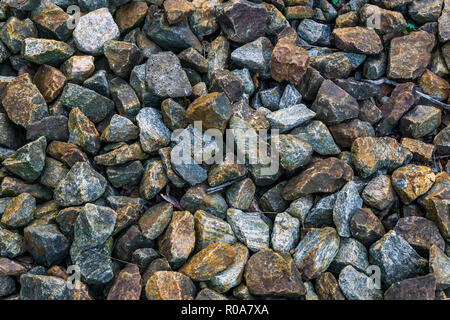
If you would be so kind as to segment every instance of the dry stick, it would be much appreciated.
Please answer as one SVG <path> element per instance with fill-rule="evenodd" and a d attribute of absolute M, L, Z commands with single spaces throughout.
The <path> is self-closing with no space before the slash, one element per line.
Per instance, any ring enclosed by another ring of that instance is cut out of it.
<path fill-rule="evenodd" d="M 228 186 L 229 186 L 237 182 L 242 180 L 247 177 L 244 174 L 244 176 L 237 178 L 233 180 L 227 182 L 218 186 L 207 189 L 206 192 L 207 194 L 211 194 L 221 190 Z"/>
<path fill-rule="evenodd" d="M 415 93 L 425 99 L 430 101 L 431 102 L 444 108 L 445 109 L 450 110 L 450 105 L 444 103 L 428 95 L 421 92 L 415 86 Z M 378 80 L 369 80 L 365 79 L 362 81 L 378 85 L 383 84 L 387 84 L 396 86 L 400 83 L 393 81 L 386 78 L 382 78 Z"/>

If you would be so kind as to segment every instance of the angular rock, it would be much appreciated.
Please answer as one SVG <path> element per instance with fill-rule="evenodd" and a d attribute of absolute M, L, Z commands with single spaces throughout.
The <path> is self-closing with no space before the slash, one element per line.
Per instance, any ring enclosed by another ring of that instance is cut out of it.
<path fill-rule="evenodd" d="M 65 178 L 59 183 L 54 192 L 54 199 L 58 205 L 66 207 L 71 206 L 80 205 L 97 200 L 105 191 L 107 182 L 104 177 L 97 172 L 86 162 L 76 162 L 67 174 Z"/>
<path fill-rule="evenodd" d="M 64 73 L 68 80 L 72 80 L 72 82 L 81 83 L 88 79 L 93 73 L 95 69 L 94 60 L 94 56 L 85 55 L 83 56 L 73 56 L 65 61 L 61 67 L 61 71 Z"/>
<path fill-rule="evenodd" d="M 92 55 L 101 55 L 103 49 L 104 43 L 109 40 L 117 40 L 120 35 L 119 29 L 107 8 L 101 8 L 80 17 L 73 33 L 74 42 L 79 50 Z"/>
<path fill-rule="evenodd" d="M 366 178 L 370 176 L 379 170 L 385 169 L 391 171 L 399 167 L 408 163 L 412 159 L 412 155 L 410 151 L 399 144 L 395 139 L 388 137 L 382 137 L 378 138 L 372 137 L 357 138 L 351 147 L 353 165 L 361 177 Z"/>
<path fill-rule="evenodd" d="M 295 42 L 287 39 L 281 39 L 276 45 L 273 50 L 270 59 L 270 70 L 272 78 L 278 82 L 287 81 L 293 85 L 298 85 L 306 72 L 309 62 L 309 58 L 306 50 L 296 45 Z"/>
<path fill-rule="evenodd" d="M 60 263 L 67 256 L 69 249 L 69 242 L 65 236 L 59 231 L 57 226 L 52 224 L 46 225 L 36 225 L 25 227 L 24 232 L 25 246 L 27 251 L 32 255 L 36 262 L 37 262 L 48 267 Z"/>
<path fill-rule="evenodd" d="M 47 103 L 53 101 L 61 92 L 66 82 L 66 78 L 62 72 L 55 68 L 51 66 L 47 65 L 42 65 L 37 71 L 33 78 L 33 82 L 39 90 Z"/>
<path fill-rule="evenodd" d="M 436 279 L 435 275 L 430 274 L 425 276 L 407 279 L 393 283 L 390 288 L 386 290 L 384 298 L 386 300 L 435 300 L 436 283 Z"/>
<path fill-rule="evenodd" d="M 321 121 L 313 120 L 306 124 L 301 126 L 294 129 L 291 133 L 300 139 L 304 141 L 309 143 L 312 147 L 314 151 L 321 155 L 335 155 L 340 153 L 340 149 L 336 144 L 329 130 L 325 124 Z"/>
<path fill-rule="evenodd" d="M 227 221 L 230 225 L 236 237 L 247 246 L 250 250 L 255 252 L 262 249 L 269 248 L 270 235 L 270 231 L 269 227 L 258 212 L 247 212 L 245 213 L 237 209 L 227 209 Z"/>
<path fill-rule="evenodd" d="M 350 181 L 338 192 L 333 210 L 333 220 L 337 230 L 338 234 L 342 237 L 351 237 L 350 228 L 350 221 L 356 211 L 362 207 L 363 201 L 359 195 L 356 185 L 353 181 Z"/>
<path fill-rule="evenodd" d="M 371 246 L 369 252 L 369 262 L 380 267 L 381 271 L 381 280 L 382 284 L 389 286 L 398 281 L 420 275 L 426 273 L 427 261 L 418 255 L 410 245 L 401 236 L 397 235 L 395 231 L 391 230 Z"/>
<path fill-rule="evenodd" d="M 410 80 L 415 79 L 421 76 L 425 70 L 431 58 L 431 51 L 434 45 L 434 37 L 425 31 L 417 31 L 401 37 L 392 39 L 390 47 L 387 72 L 387 77 L 394 79 Z"/>
<path fill-rule="evenodd" d="M 268 17 L 267 10 L 262 4 L 250 2 L 245 0 L 232 0 L 219 8 L 217 15 L 220 26 L 228 39 L 240 43 L 245 43 L 250 42 L 264 35 L 266 24 Z"/>
<path fill-rule="evenodd" d="M 162 202 L 148 209 L 145 214 L 141 216 L 138 223 L 144 237 L 150 240 L 153 240 L 163 233 L 166 228 L 170 222 L 172 217 L 173 209 L 173 205 L 169 203 Z"/>
<path fill-rule="evenodd" d="M 395 200 L 395 193 L 391 183 L 391 178 L 386 175 L 379 175 L 370 181 L 366 186 L 363 191 L 361 195 L 364 202 L 367 205 L 378 210 L 383 210 L 391 206 Z"/>
<path fill-rule="evenodd" d="M 343 293 L 347 299 L 352 300 L 379 300 L 383 299 L 383 294 L 382 290 L 371 287 L 367 285 L 371 280 L 367 275 L 361 272 L 357 271 L 354 267 L 349 265 L 342 270 L 339 275 L 339 285 Z"/>
<path fill-rule="evenodd" d="M 38 89 L 32 82 L 29 74 L 24 74 L 18 76 L 9 82 L 6 88 L 6 91 L 2 99 L 2 105 L 6 112 L 10 120 L 16 124 L 26 128 L 31 123 L 40 120 L 48 115 L 48 109 L 45 101 Z"/>
<path fill-rule="evenodd" d="M 341 188 L 345 183 L 353 179 L 353 170 L 343 161 L 332 157 L 315 162 L 299 175 L 291 179 L 284 188 L 282 195 L 285 200 L 293 200 L 314 193 L 327 193 L 334 192 Z"/>
<path fill-rule="evenodd" d="M 287 297 L 295 298 L 305 294 L 306 290 L 301 279 L 301 276 L 289 254 L 283 253 L 277 253 L 268 249 L 264 249 L 251 256 L 245 268 L 245 279 L 250 293 L 258 296 Z"/>
<path fill-rule="evenodd" d="M 195 241 L 194 219 L 192 215 L 189 211 L 174 211 L 171 222 L 166 230 L 158 239 L 158 245 L 160 253 L 167 259 L 173 268 L 178 268 L 182 266 L 188 258 L 190 254 L 194 249 Z"/>
<path fill-rule="evenodd" d="M 68 142 L 76 145 L 89 154 L 94 155 L 99 151 L 101 143 L 100 140 L 100 136 L 94 124 L 90 121 L 88 117 L 83 114 L 78 108 L 75 108 L 70 111 L 68 122 L 69 136 Z"/>
<path fill-rule="evenodd" d="M 142 108 L 136 118 L 137 123 L 140 130 L 140 140 L 142 148 L 145 152 L 151 153 L 156 151 L 160 148 L 168 145 L 170 141 L 170 130 L 166 127 L 162 121 L 162 117 L 160 113 L 156 109 L 150 108 Z"/>
<path fill-rule="evenodd" d="M 279 110 L 269 114 L 266 117 L 270 124 L 272 129 L 279 129 L 281 133 L 288 131 L 315 117 L 316 113 L 307 108 L 304 104 L 298 104 L 290 107 Z"/>
<path fill-rule="evenodd" d="M 26 226 L 32 221 L 34 217 L 34 213 L 36 206 L 36 202 L 35 198 L 31 195 L 27 193 L 22 193 L 8 202 L 3 213 L 1 217 L 1 223 L 7 227 L 13 229 Z"/>
<path fill-rule="evenodd" d="M 28 274 L 21 275 L 20 279 L 20 283 L 21 287 L 20 292 L 20 300 L 72 300 L 74 296 L 74 291 L 67 286 L 67 282 L 64 280 L 56 277 L 43 275 Z"/>
<path fill-rule="evenodd" d="M 441 110 L 437 108 L 423 105 L 418 105 L 412 109 L 401 118 L 399 124 L 400 130 L 403 136 L 414 138 L 419 138 L 424 136 L 432 132 L 437 128 L 438 128 L 441 122 Z"/>
<path fill-rule="evenodd" d="M 283 212 L 276 215 L 273 228 L 271 240 L 271 245 L 274 250 L 278 251 L 289 252 L 296 246 L 299 239 L 300 223 L 298 219 L 292 216 L 286 212 Z"/>
<path fill-rule="evenodd" d="M 293 257 L 297 267 L 299 269 L 302 279 L 309 280 L 319 277 L 321 273 L 325 272 L 338 252 L 340 240 L 336 230 L 330 227 L 325 227 L 325 228 L 310 230 L 300 242 L 294 252 Z"/>
<path fill-rule="evenodd" d="M 156 271 L 148 281 L 145 288 L 146 295 L 149 300 L 193 300 L 196 292 L 195 284 L 186 276 L 181 273 L 172 271 Z"/>
<path fill-rule="evenodd" d="M 226 211 L 228 207 L 225 200 L 219 193 L 206 194 L 206 186 L 202 184 L 202 185 L 193 186 L 189 188 L 183 196 L 180 201 L 181 206 L 186 209 L 194 213 L 195 211 L 199 210 L 203 210 L 210 214 L 220 218 L 224 218 Z"/>
<path fill-rule="evenodd" d="M 450 258 L 437 246 L 433 244 L 430 249 L 429 254 L 429 271 L 435 275 L 437 288 L 444 289 L 450 287 Z"/>
<path fill-rule="evenodd" d="M 336 47 L 344 51 L 370 55 L 379 54 L 383 50 L 383 46 L 381 41 L 379 37 L 376 32 L 372 29 L 368 28 L 356 27 L 350 27 L 348 28 L 337 28 L 333 31 L 332 35 L 334 39 Z"/>
<path fill-rule="evenodd" d="M 345 120 L 347 120 L 358 117 L 359 111 L 359 107 L 357 102 L 355 99 L 342 89 L 329 80 L 325 80 L 318 91 L 316 99 L 310 108 L 317 114 L 317 118 L 329 125 L 337 124 Z"/>
<path fill-rule="evenodd" d="M 31 142 L 18 149 L 15 153 L 6 159 L 1 163 L 7 170 L 20 177 L 28 182 L 32 182 L 36 180 L 41 174 L 44 168 L 45 162 L 45 151 L 47 146 L 47 142 L 45 136 Z"/>
<path fill-rule="evenodd" d="M 120 272 L 117 277 L 108 293 L 107 300 L 139 300 L 142 288 L 141 283 L 141 277 L 138 266 L 134 264 L 127 264 Z"/>
<path fill-rule="evenodd" d="M 139 49 L 135 44 L 123 41 L 110 40 L 105 42 L 103 48 L 103 52 L 108 61 L 108 63 L 112 71 L 117 75 L 125 79 L 129 77 L 130 74 L 133 67 L 141 63 L 142 57 L 141 53 Z"/>
<path fill-rule="evenodd" d="M 31 62 L 38 64 L 49 64 L 55 66 L 59 65 L 70 57 L 74 54 L 74 49 L 64 42 L 55 40 L 48 39 L 30 38 L 26 38 L 23 42 L 21 50 L 21 56 L 25 59 Z"/>
<path fill-rule="evenodd" d="M 395 190 L 399 196 L 403 203 L 408 204 L 410 203 L 420 196 L 426 193 L 432 186 L 435 180 L 435 175 L 429 167 L 411 164 L 397 169 L 392 173 L 392 184 Z"/>

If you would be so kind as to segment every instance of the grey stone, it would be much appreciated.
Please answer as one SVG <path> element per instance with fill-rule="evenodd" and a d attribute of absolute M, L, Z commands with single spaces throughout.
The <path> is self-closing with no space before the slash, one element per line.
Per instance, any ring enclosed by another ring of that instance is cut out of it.
<path fill-rule="evenodd" d="M 24 253 L 25 249 L 24 238 L 17 233 L 12 232 L 8 230 L 4 229 L 0 226 L 0 257 L 14 258 Z"/>
<path fill-rule="evenodd" d="M 251 42 L 243 45 L 234 50 L 231 54 L 231 60 L 239 66 L 239 67 L 246 68 L 253 71 L 259 71 L 260 75 L 264 78 L 270 77 L 270 68 L 269 64 L 270 58 L 273 48 L 273 46 L 269 39 L 265 37 L 261 37 Z"/>
<path fill-rule="evenodd" d="M 9 228 L 13 229 L 26 226 L 33 220 L 34 216 L 34 212 L 36 208 L 36 202 L 35 198 L 31 195 L 27 193 L 23 193 L 10 200 L 6 206 L 2 216 L 1 217 L 1 223 L 5 226 Z"/>
<path fill-rule="evenodd" d="M 301 225 L 304 225 L 305 219 L 309 212 L 313 206 L 314 202 L 314 196 L 312 195 L 307 195 L 307 196 L 299 198 L 291 202 L 289 206 L 286 210 L 286 212 L 290 214 L 290 215 L 299 219 L 301 223 Z"/>
<path fill-rule="evenodd" d="M 40 175 L 44 167 L 45 163 L 45 151 L 47 146 L 47 142 L 45 136 L 31 142 L 20 148 L 12 155 L 8 158 L 3 161 L 2 164 L 9 171 L 20 177 L 26 181 L 31 182 L 35 181 Z"/>
<path fill-rule="evenodd" d="M 329 226 L 329 227 L 334 226 L 333 217 L 333 209 L 336 201 L 337 193 L 321 197 L 314 206 L 309 212 L 304 219 L 303 226 L 307 228 L 319 228 Z"/>
<path fill-rule="evenodd" d="M 369 262 L 379 266 L 381 270 L 381 280 L 384 285 L 389 286 L 396 282 L 419 275 L 425 274 L 427 269 L 427 261 L 417 254 L 415 250 L 410 246 L 408 242 L 391 230 L 371 246 L 369 252 Z"/>
<path fill-rule="evenodd" d="M 382 290 L 373 287 L 369 287 L 368 283 L 372 283 L 372 279 L 371 279 L 365 274 L 358 271 L 350 265 L 348 265 L 340 272 L 338 282 L 341 289 L 346 298 L 350 300 L 383 300 L 383 294 Z"/>
<path fill-rule="evenodd" d="M 21 275 L 20 280 L 21 289 L 20 292 L 20 300 L 72 300 L 74 295 L 74 290 L 68 287 L 66 280 L 52 276 L 28 274 Z"/>
<path fill-rule="evenodd" d="M 324 123 L 320 121 L 314 120 L 293 130 L 291 133 L 300 139 L 305 141 L 309 143 L 312 147 L 315 152 L 322 155 L 332 155 L 339 154 L 341 151 L 335 142 L 330 132 L 327 127 Z"/>
<path fill-rule="evenodd" d="M 92 202 L 98 199 L 105 191 L 107 182 L 105 178 L 97 172 L 86 162 L 77 162 L 71 169 L 66 176 L 57 186 L 54 192 L 54 199 L 58 205 L 67 207 L 70 206 L 81 205 L 88 202 Z"/>
<path fill-rule="evenodd" d="M 353 238 L 341 238 L 341 239 L 338 253 L 328 269 L 333 272 L 338 273 L 347 266 L 350 265 L 356 269 L 361 272 L 366 273 L 369 266 L 367 249 L 365 247 L 362 243 Z"/>
<path fill-rule="evenodd" d="M 16 288 L 15 282 L 13 277 L 8 276 L 0 276 L 0 297 L 4 297 L 9 295 L 15 292 Z"/>
<path fill-rule="evenodd" d="M 268 226 L 261 216 L 261 213 L 257 212 L 246 212 L 236 209 L 227 209 L 227 221 L 231 226 L 237 238 L 247 246 L 251 251 L 255 252 L 259 250 L 269 248 L 270 234 L 270 230 Z"/>
<path fill-rule="evenodd" d="M 162 116 L 158 110 L 151 108 L 142 108 L 136 118 L 140 132 L 140 140 L 142 148 L 144 151 L 149 153 L 157 151 L 159 148 L 167 146 L 169 144 L 171 135 L 170 131 L 164 124 L 162 120 Z"/>
<path fill-rule="evenodd" d="M 358 192 L 356 185 L 353 181 L 349 181 L 337 194 L 335 204 L 333 210 L 333 220 L 336 227 L 337 231 L 341 237 L 351 237 L 350 226 L 350 221 L 354 214 L 358 209 L 362 207 L 363 201 Z"/>
<path fill-rule="evenodd" d="M 62 106 L 70 110 L 70 109 L 79 108 L 92 122 L 97 123 L 103 120 L 114 108 L 114 102 L 111 100 L 94 91 L 72 83 L 68 83 L 64 88 L 59 99 Z"/>
<path fill-rule="evenodd" d="M 326 24 L 322 24 L 310 19 L 303 19 L 297 28 L 297 32 L 300 37 L 307 42 L 312 45 L 325 46 L 330 46 L 330 38 L 331 30 L 330 26 Z"/>
<path fill-rule="evenodd" d="M 102 55 L 104 43 L 109 40 L 118 40 L 120 36 L 120 31 L 111 14 L 107 8 L 100 8 L 100 9 L 90 12 L 80 18 L 73 33 L 74 42 L 79 50 L 92 55 Z"/>
<path fill-rule="evenodd" d="M 146 84 L 149 91 L 162 98 L 176 98 L 190 96 L 192 92 L 192 88 L 185 72 L 182 68 L 178 58 L 173 52 L 161 52 L 150 56 L 146 64 Z"/>
<path fill-rule="evenodd" d="M 281 133 L 288 131 L 315 117 L 316 113 L 312 111 L 302 104 L 293 105 L 293 106 L 276 111 L 267 115 L 266 117 L 269 121 L 272 129 L 279 129 Z"/>
<path fill-rule="evenodd" d="M 287 84 L 280 99 L 279 104 L 279 109 L 283 109 L 288 108 L 294 105 L 300 104 L 302 99 L 302 96 L 294 86 L 290 84 Z"/>
<path fill-rule="evenodd" d="M 300 222 L 297 218 L 293 217 L 287 212 L 283 212 L 276 215 L 273 228 L 271 240 L 271 244 L 273 249 L 277 251 L 281 251 L 288 252 L 295 247 L 299 239 L 300 226 Z"/>
<path fill-rule="evenodd" d="M 69 242 L 65 236 L 59 231 L 57 226 L 52 224 L 46 225 L 35 225 L 29 226 L 24 229 L 24 234 L 26 250 L 31 254 L 37 263 L 42 264 L 48 267 L 59 264 L 67 256 L 69 249 Z"/>
<path fill-rule="evenodd" d="M 338 235 L 335 229 L 330 227 L 325 227 L 325 228 L 310 230 L 300 242 L 296 248 L 293 257 L 296 264 L 304 280 L 310 280 L 318 277 L 322 273 L 326 271 L 338 252 L 340 240 Z"/>

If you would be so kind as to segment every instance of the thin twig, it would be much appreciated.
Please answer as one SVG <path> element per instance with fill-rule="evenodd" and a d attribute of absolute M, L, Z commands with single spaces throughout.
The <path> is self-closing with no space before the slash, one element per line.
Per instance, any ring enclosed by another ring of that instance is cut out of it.
<path fill-rule="evenodd" d="M 418 89 L 417 85 L 414 89 L 416 94 L 429 101 L 444 108 L 445 109 L 450 110 L 450 105 L 449 105 L 438 100 L 418 90 Z M 393 81 L 386 78 L 382 78 L 377 80 L 373 80 L 363 79 L 362 81 L 378 85 L 383 84 L 387 84 L 396 86 L 400 83 Z"/>
<path fill-rule="evenodd" d="M 211 194 L 221 190 L 237 182 L 242 180 L 247 177 L 244 174 L 244 176 L 234 179 L 218 186 L 213 187 L 206 190 L 206 194 Z"/>

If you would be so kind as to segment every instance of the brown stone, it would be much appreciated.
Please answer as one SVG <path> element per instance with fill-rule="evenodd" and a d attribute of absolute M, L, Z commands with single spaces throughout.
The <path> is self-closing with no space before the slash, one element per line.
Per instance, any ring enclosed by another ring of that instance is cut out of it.
<path fill-rule="evenodd" d="M 395 200 L 396 196 L 393 188 L 391 182 L 391 178 L 386 175 L 379 175 L 369 182 L 366 186 L 361 194 L 362 198 L 367 205 L 378 210 L 383 210 L 391 206 Z"/>
<path fill-rule="evenodd" d="M 446 101 L 449 95 L 450 86 L 448 82 L 427 69 L 422 75 L 419 79 L 418 82 L 424 93 L 425 93 L 440 101 Z"/>
<path fill-rule="evenodd" d="M 244 91 L 243 90 L 243 86 L 241 80 L 235 75 L 228 70 L 224 69 L 220 69 L 213 72 L 211 77 L 209 91 L 224 92 L 228 98 L 231 103 L 238 101 L 242 96 Z"/>
<path fill-rule="evenodd" d="M 193 250 L 195 243 L 194 219 L 192 215 L 189 211 L 175 211 L 173 215 L 172 219 L 168 227 L 162 236 L 158 238 L 158 244 L 159 250 L 164 257 L 166 257 L 170 264 L 175 268 L 177 268 L 184 264 Z"/>
<path fill-rule="evenodd" d="M 0 258 L 0 276 L 19 276 L 27 272 L 27 270 L 24 266 L 13 260 L 11 260 L 7 258 Z"/>
<path fill-rule="evenodd" d="M 387 77 L 394 79 L 411 80 L 420 77 L 424 72 L 431 59 L 431 52 L 434 46 L 435 41 L 434 36 L 425 31 L 417 31 L 404 36 L 392 39 L 390 45 L 389 57 L 387 73 Z"/>
<path fill-rule="evenodd" d="M 226 269 L 233 261 L 236 254 L 232 246 L 224 242 L 215 242 L 200 251 L 190 258 L 178 271 L 188 276 L 194 281 L 208 281 L 215 275 Z"/>
<path fill-rule="evenodd" d="M 109 66 L 114 73 L 118 76 L 126 79 L 128 78 L 134 66 L 139 64 L 142 60 L 142 55 L 140 50 L 135 44 L 124 41 L 120 41 L 110 40 L 105 42 L 103 49 L 105 57 L 107 58 Z"/>
<path fill-rule="evenodd" d="M 270 70 L 272 78 L 278 82 L 287 81 L 294 85 L 298 85 L 307 71 L 309 59 L 308 54 L 305 49 L 297 46 L 295 42 L 286 38 L 282 38 L 277 43 L 272 52 L 270 59 Z"/>
<path fill-rule="evenodd" d="M 384 235 L 385 231 L 383 225 L 376 215 L 368 208 L 362 208 L 357 210 L 350 221 L 350 229 L 352 236 L 358 240 L 366 246 L 369 246 L 373 243 L 378 240 Z"/>
<path fill-rule="evenodd" d="M 120 272 L 114 282 L 108 293 L 107 300 L 139 300 L 142 288 L 141 283 L 141 277 L 138 266 L 135 264 L 127 264 Z"/>
<path fill-rule="evenodd" d="M 316 281 L 315 290 L 320 300 L 346 300 L 340 289 L 339 285 L 336 279 L 331 272 L 326 272 L 322 274 Z"/>
<path fill-rule="evenodd" d="M 2 104 L 10 120 L 16 124 L 26 128 L 31 123 L 42 119 L 48 116 L 48 109 L 44 98 L 37 87 L 32 83 L 30 75 L 27 73 L 18 76 L 9 82 L 6 88 L 5 95 L 2 100 Z"/>
<path fill-rule="evenodd" d="M 359 113 L 359 106 L 357 100 L 330 80 L 324 80 L 321 85 L 314 102 L 311 106 L 311 110 L 317 113 L 316 118 L 328 125 L 334 125 L 350 119 L 357 118 Z"/>
<path fill-rule="evenodd" d="M 254 3 L 246 0 L 233 0 L 227 2 L 222 6 L 218 8 L 217 16 L 222 30 L 228 39 L 240 43 L 247 43 L 257 39 L 265 34 L 266 23 L 268 18 L 268 14 L 266 8 L 261 4 Z"/>
<path fill-rule="evenodd" d="M 380 136 L 383 136 L 389 134 L 403 115 L 412 107 L 415 101 L 414 90 L 414 83 L 410 82 L 406 82 L 408 83 L 403 83 L 396 86 L 388 100 L 382 105 L 380 109 L 382 112 L 383 118 L 381 122 L 377 125 L 376 130 Z"/>
<path fill-rule="evenodd" d="M 413 216 L 399 219 L 394 229 L 397 234 L 401 236 L 420 254 L 428 257 L 430 248 L 434 243 L 440 250 L 445 250 L 445 242 L 439 232 L 439 230 L 433 222 L 425 218 Z"/>
<path fill-rule="evenodd" d="M 67 80 L 76 83 L 80 83 L 84 81 L 90 77 L 93 73 L 95 69 L 94 61 L 94 57 L 87 55 L 80 56 L 76 55 L 78 56 L 73 56 L 64 62 L 61 67 L 61 71 L 64 73 L 67 78 Z"/>
<path fill-rule="evenodd" d="M 182 21 L 190 15 L 195 9 L 191 2 L 184 0 L 165 0 L 164 3 L 165 16 L 169 24 L 175 24 Z"/>
<path fill-rule="evenodd" d="M 80 110 L 79 108 L 75 108 L 70 111 L 68 125 L 69 129 L 69 143 L 72 143 L 78 146 L 84 151 L 92 155 L 96 154 L 99 150 L 101 145 L 100 139 L 100 135 L 95 126 Z"/>
<path fill-rule="evenodd" d="M 357 25 L 359 21 L 358 17 L 358 13 L 355 11 L 351 11 L 344 14 L 339 15 L 336 19 L 335 21 L 336 25 L 336 28 L 338 28 L 353 27 Z"/>
<path fill-rule="evenodd" d="M 286 19 L 291 20 L 304 19 L 308 19 L 313 17 L 314 15 L 314 10 L 311 8 L 307 6 L 297 5 L 299 6 L 290 6 L 285 8 L 285 15 Z"/>
<path fill-rule="evenodd" d="M 287 253 L 278 253 L 269 249 L 263 249 L 251 256 L 246 265 L 244 275 L 246 283 L 251 294 L 263 297 L 275 297 L 298 298 L 306 293 L 306 289 L 303 283 L 300 275 L 291 256 Z"/>
<path fill-rule="evenodd" d="M 115 21 L 117 24 L 121 33 L 127 32 L 140 24 L 144 19 L 147 12 L 148 7 L 145 1 L 134 1 L 129 3 L 118 8 L 115 14 Z"/>
<path fill-rule="evenodd" d="M 372 137 L 357 138 L 352 145 L 351 151 L 352 155 L 352 162 L 356 170 L 362 178 L 367 178 L 379 170 L 384 169 L 391 171 L 399 167 L 408 163 L 412 159 L 412 155 L 410 151 L 398 143 L 395 139 L 388 137 L 382 137 L 378 138 Z"/>
<path fill-rule="evenodd" d="M 129 204 L 131 205 L 126 205 L 115 210 L 117 214 L 116 224 L 114 229 L 113 234 L 117 234 L 121 231 L 133 224 L 136 223 L 139 218 L 139 217 L 142 212 L 142 210 L 140 206 L 136 204 Z"/>
<path fill-rule="evenodd" d="M 152 207 L 148 209 L 145 213 L 139 220 L 139 226 L 142 232 L 144 237 L 148 239 L 153 240 L 157 238 L 165 229 L 170 222 L 172 217 L 173 209 L 173 205 L 169 203 L 161 202 Z"/>
<path fill-rule="evenodd" d="M 360 21 L 367 27 L 373 28 L 378 34 L 385 35 L 397 34 L 400 35 L 406 26 L 406 21 L 401 12 L 389 10 L 384 9 L 378 6 L 370 4 L 365 4 L 360 11 Z"/>
<path fill-rule="evenodd" d="M 41 65 L 34 76 L 33 81 L 36 86 L 39 90 L 43 96 L 46 102 L 50 102 L 54 100 L 61 92 L 66 82 L 66 78 L 62 72 L 55 68 L 51 66 L 47 65 Z"/>
<path fill-rule="evenodd" d="M 432 245 L 429 251 L 429 269 L 430 273 L 432 273 L 436 276 L 437 286 L 438 289 L 445 289 L 450 287 L 450 257 L 447 256 L 443 250 L 439 249 L 436 245 Z"/>
<path fill-rule="evenodd" d="M 347 182 L 353 180 L 353 171 L 351 167 L 343 161 L 333 157 L 327 158 L 327 159 L 316 161 L 299 175 L 291 179 L 284 188 L 282 192 L 282 195 L 285 200 L 293 200 L 314 193 L 331 193 L 338 190 Z"/>
<path fill-rule="evenodd" d="M 383 46 L 381 41 L 379 37 L 376 32 L 372 29 L 359 27 L 349 27 L 347 28 L 335 28 L 332 34 L 334 38 L 335 43 L 336 47 L 346 52 L 351 52 L 363 54 L 367 54 L 371 55 L 378 54 L 383 50 Z"/>
<path fill-rule="evenodd" d="M 429 274 L 429 275 L 413 278 L 403 280 L 392 284 L 390 288 L 385 291 L 384 298 L 386 300 L 435 300 L 436 278 L 434 274 Z"/>
<path fill-rule="evenodd" d="M 229 299 L 225 296 L 213 290 L 208 288 L 205 288 L 200 291 L 195 299 L 196 300 L 227 300 Z"/>
<path fill-rule="evenodd" d="M 148 163 L 143 174 L 139 187 L 139 192 L 140 196 L 146 200 L 150 200 L 156 196 L 167 184 L 169 182 L 167 177 L 165 173 L 164 167 L 161 160 L 155 160 Z"/>
<path fill-rule="evenodd" d="M 435 181 L 435 175 L 428 166 L 419 166 L 412 164 L 396 169 L 392 174 L 392 184 L 395 190 L 399 196 L 403 203 L 408 204 L 410 203 L 420 196 L 426 193 L 432 186 Z"/>
<path fill-rule="evenodd" d="M 212 92 L 196 99 L 190 104 L 186 112 L 188 118 L 192 121 L 202 121 L 202 126 L 204 130 L 213 128 L 218 129 L 223 132 L 225 129 L 231 116 L 231 104 L 225 93 Z"/>
<path fill-rule="evenodd" d="M 433 150 L 434 152 L 435 147 L 433 144 L 429 144 L 424 142 L 420 140 L 405 137 L 401 139 L 401 144 L 409 150 L 413 155 L 413 159 L 419 161 L 424 162 L 428 162 L 432 160 Z"/>
<path fill-rule="evenodd" d="M 172 271 L 157 271 L 151 276 L 146 285 L 145 289 L 146 295 L 149 300 L 193 300 L 195 296 L 196 290 L 193 282 L 186 276 L 181 273 Z"/>
<path fill-rule="evenodd" d="M 342 123 L 328 127 L 333 137 L 337 144 L 343 147 L 351 147 L 353 141 L 360 137 L 371 137 L 376 136 L 372 126 L 368 122 L 362 121 L 358 119 L 354 119 L 348 122 Z"/>

